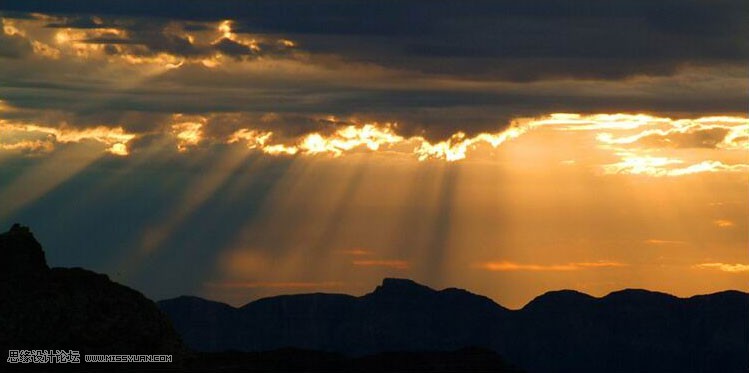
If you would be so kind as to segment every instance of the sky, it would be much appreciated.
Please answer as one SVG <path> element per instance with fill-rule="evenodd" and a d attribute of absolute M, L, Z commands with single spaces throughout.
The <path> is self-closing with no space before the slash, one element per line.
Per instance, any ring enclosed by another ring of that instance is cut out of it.
<path fill-rule="evenodd" d="M 89 268 L 159 300 L 188 293 L 237 305 L 265 296 L 311 292 L 367 294 L 386 277 L 410 278 L 435 288 L 460 287 L 516 309 L 547 290 L 572 289 L 599 296 L 624 288 L 643 288 L 684 296 L 734 289 L 749 291 L 749 124 L 748 109 L 749 7 L 742 0 L 474 1 L 239 0 L 117 1 L 28 1 L 0 3 L 0 225 L 27 224 L 43 244 L 50 266 Z"/>

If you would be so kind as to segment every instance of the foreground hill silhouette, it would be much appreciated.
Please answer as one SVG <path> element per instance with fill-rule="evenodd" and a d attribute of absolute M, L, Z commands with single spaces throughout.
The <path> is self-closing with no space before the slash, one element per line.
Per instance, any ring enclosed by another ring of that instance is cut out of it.
<path fill-rule="evenodd" d="M 78 350 L 82 354 L 180 354 L 185 350 L 181 341 L 168 319 L 154 303 L 138 292 L 109 280 L 107 276 L 79 268 L 48 268 L 41 246 L 27 228 L 16 224 L 8 232 L 0 234 L 0 338 L 0 352 L 7 354 L 8 349 L 51 349 Z"/>
<path fill-rule="evenodd" d="M 731 291 L 683 299 L 666 294 L 641 290 L 623 290 L 598 298 L 573 291 L 554 291 L 540 296 L 518 311 L 509 310 L 484 297 L 457 289 L 434 290 L 409 280 L 387 278 L 373 292 L 360 297 L 337 294 L 311 294 L 280 296 L 257 300 L 239 308 L 195 297 L 181 297 L 157 303 L 167 313 L 187 344 L 199 351 L 261 351 L 289 347 L 326 351 L 356 356 L 392 351 L 449 351 L 468 346 L 479 346 L 493 351 L 532 372 L 746 372 L 749 365 L 749 294 Z"/>

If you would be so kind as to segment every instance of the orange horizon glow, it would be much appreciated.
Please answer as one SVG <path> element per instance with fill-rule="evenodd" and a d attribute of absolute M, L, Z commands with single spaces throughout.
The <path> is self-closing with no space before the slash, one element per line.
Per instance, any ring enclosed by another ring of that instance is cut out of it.
<path fill-rule="evenodd" d="M 578 262 L 563 264 L 548 265 L 534 264 L 524 264 L 505 261 L 498 262 L 491 262 L 483 263 L 478 265 L 479 268 L 491 271 L 576 271 L 593 268 L 620 267 L 626 267 L 627 264 L 616 262 L 607 261 L 593 262 Z"/>

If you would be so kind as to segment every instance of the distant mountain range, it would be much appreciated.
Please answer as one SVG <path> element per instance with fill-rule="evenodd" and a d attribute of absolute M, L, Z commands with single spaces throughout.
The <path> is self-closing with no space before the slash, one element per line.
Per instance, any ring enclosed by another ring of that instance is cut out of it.
<path fill-rule="evenodd" d="M 598 298 L 574 291 L 553 291 L 540 296 L 520 310 L 509 310 L 485 297 L 454 288 L 437 291 L 409 280 L 388 278 L 371 293 L 360 297 L 338 294 L 312 294 L 279 296 L 257 300 L 239 308 L 195 297 L 182 297 L 156 302 L 169 317 L 187 345 L 198 351 L 263 351 L 289 347 L 340 353 L 357 356 L 393 351 L 450 351 L 472 346 L 490 349 L 531 372 L 746 372 L 749 367 L 749 295 L 735 290 L 683 299 L 666 294 L 641 290 L 623 290 Z"/>

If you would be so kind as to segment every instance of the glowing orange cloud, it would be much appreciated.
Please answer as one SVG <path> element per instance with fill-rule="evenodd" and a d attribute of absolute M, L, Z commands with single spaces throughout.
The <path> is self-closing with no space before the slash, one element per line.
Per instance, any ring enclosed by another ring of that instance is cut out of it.
<path fill-rule="evenodd" d="M 265 40 L 245 37 L 232 31 L 232 20 L 221 21 L 214 29 L 187 32 L 176 24 L 167 24 L 161 31 L 171 37 L 183 39 L 202 52 L 188 57 L 169 52 L 147 53 L 140 45 L 128 43 L 131 36 L 129 31 L 124 28 L 106 26 L 101 18 L 93 27 L 84 29 L 74 28 L 61 28 L 54 32 L 48 32 L 45 28 L 45 24 L 65 21 L 62 17 L 35 15 L 34 19 L 22 20 L 3 19 L 3 34 L 25 38 L 32 47 L 35 56 L 48 59 L 72 58 L 82 60 L 102 60 L 111 63 L 124 63 L 124 66 L 133 65 L 146 65 L 148 69 L 140 69 L 141 72 L 157 73 L 179 68 L 186 64 L 199 64 L 211 68 L 221 65 L 225 60 L 223 52 L 216 49 L 217 44 L 227 40 L 245 47 L 255 53 L 261 52 L 260 43 Z M 274 40 L 277 49 L 288 49 L 296 47 L 296 42 L 285 39 Z M 96 41 L 108 39 L 122 40 L 122 43 L 105 43 Z"/>
<path fill-rule="evenodd" d="M 673 245 L 686 244 L 686 241 L 670 240 L 653 239 L 649 239 L 644 241 L 644 243 L 656 245 Z"/>
<path fill-rule="evenodd" d="M 438 159 L 449 161 L 455 161 L 465 159 L 469 150 L 479 144 L 484 143 L 496 148 L 507 140 L 520 136 L 527 128 L 513 126 L 504 131 L 493 133 L 482 133 L 470 138 L 460 131 L 449 139 L 441 142 L 431 143 L 421 136 L 406 138 L 395 133 L 395 124 L 366 124 L 345 126 L 328 135 L 313 133 L 304 136 L 291 144 L 270 144 L 269 140 L 273 134 L 272 132 L 243 129 L 238 130 L 227 139 L 228 144 L 244 140 L 249 148 L 256 148 L 268 154 L 276 155 L 281 154 L 293 155 L 298 153 L 307 155 L 326 154 L 336 157 L 358 149 L 373 151 L 384 149 L 392 150 L 396 146 L 414 147 L 413 152 L 419 160 Z"/>
<path fill-rule="evenodd" d="M 725 272 L 734 273 L 740 273 L 749 272 L 749 264 L 730 264 L 715 262 L 717 263 L 703 263 L 692 266 L 697 269 L 706 270 L 717 270 Z"/>
<path fill-rule="evenodd" d="M 477 267 L 483 269 L 491 271 L 575 271 L 592 268 L 621 267 L 627 266 L 626 264 L 610 261 L 588 262 L 580 262 L 552 265 L 528 264 L 523 264 L 506 261 L 502 261 L 498 262 L 488 262 L 479 264 Z"/>
<path fill-rule="evenodd" d="M 603 165 L 603 170 L 604 174 L 620 174 L 643 175 L 659 177 L 666 176 L 683 176 L 693 174 L 708 172 L 744 172 L 749 171 L 749 164 L 725 164 L 719 161 L 708 160 L 682 167 L 674 167 L 674 165 L 679 165 L 685 162 L 681 160 L 667 157 L 641 156 L 626 153 L 620 162 L 611 164 Z"/>
<path fill-rule="evenodd" d="M 532 127 L 549 126 L 557 130 L 568 131 L 595 131 L 604 129 L 615 130 L 626 130 L 635 129 L 657 123 L 666 123 L 671 120 L 667 118 L 660 118 L 642 114 L 602 114 L 586 115 L 570 113 L 555 113 L 543 117 L 530 119 L 529 124 Z"/>
<path fill-rule="evenodd" d="M 268 131 L 262 131 L 245 129 L 241 129 L 234 132 L 229 138 L 227 142 L 231 144 L 237 142 L 244 141 L 249 148 L 254 149 L 259 148 L 263 148 L 269 140 L 273 134 L 272 132 Z"/>
<path fill-rule="evenodd" d="M 746 124 L 737 125 L 730 128 L 729 127 L 729 131 L 720 144 L 717 144 L 719 148 L 735 150 L 741 150 L 746 151 L 749 147 L 749 124 L 745 123 Z"/>
<path fill-rule="evenodd" d="M 367 256 L 372 254 L 372 252 L 367 250 L 361 249 L 351 249 L 347 250 L 340 250 L 339 252 L 343 254 L 354 256 Z"/>
<path fill-rule="evenodd" d="M 61 51 L 58 49 L 48 44 L 36 40 L 32 40 L 32 47 L 35 54 L 46 58 L 53 59 L 59 59 L 61 55 Z"/>
<path fill-rule="evenodd" d="M 749 163 L 735 163 L 735 158 L 716 158 L 687 161 L 670 153 L 663 154 L 660 148 L 638 143 L 641 139 L 656 135 L 666 138 L 673 135 L 681 135 L 719 129 L 710 133 L 710 148 L 704 149 L 717 156 L 746 150 L 749 145 L 749 120 L 736 117 L 711 117 L 675 120 L 644 115 L 613 114 L 582 115 L 578 114 L 552 114 L 547 117 L 518 119 L 502 131 L 481 133 L 471 136 L 459 131 L 446 140 L 433 142 L 421 136 L 406 137 L 398 134 L 398 124 L 384 123 L 355 124 L 339 127 L 331 131 L 310 133 L 297 137 L 286 137 L 273 131 L 247 127 L 238 129 L 223 139 L 213 138 L 207 140 L 241 144 L 272 156 L 323 155 L 338 157 L 355 152 L 383 152 L 412 155 L 420 161 L 441 160 L 452 162 L 466 159 L 480 146 L 495 148 L 530 131 L 545 129 L 556 131 L 592 131 L 600 149 L 611 152 L 619 158 L 618 162 L 594 165 L 605 175 L 642 175 L 654 177 L 673 177 L 704 173 L 735 173 L 749 171 Z M 128 155 L 127 142 L 136 135 L 126 133 L 120 128 L 99 127 L 85 130 L 66 129 L 62 130 L 27 125 L 20 130 L 53 134 L 59 142 L 78 141 L 82 138 L 92 138 L 106 144 L 111 154 Z M 205 127 L 209 122 L 208 117 L 175 114 L 169 131 L 177 140 L 177 150 L 185 152 L 205 140 Z M 31 149 L 43 150 L 47 147 L 37 143 L 21 143 L 17 140 L 18 146 L 4 140 L 2 148 Z M 620 136 L 600 130 L 630 132 L 626 135 Z M 577 164 L 576 160 L 570 159 L 564 164 Z M 0 125 L 10 128 L 8 123 L 0 121 Z"/>
<path fill-rule="evenodd" d="M 20 149 L 25 150 L 50 151 L 54 149 L 55 143 L 76 143 L 86 140 L 96 141 L 107 146 L 106 151 L 112 154 L 121 156 L 128 155 L 127 143 L 137 136 L 134 134 L 126 133 L 123 128 L 100 126 L 91 128 L 81 129 L 66 127 L 57 128 L 23 123 L 12 123 L 5 120 L 0 120 L 0 148 L 8 150 L 15 150 Z M 43 137 L 32 140 L 24 139 L 24 136 L 30 136 Z"/>
<path fill-rule="evenodd" d="M 292 155 L 297 154 L 299 150 L 293 146 L 287 146 L 280 144 L 274 145 L 269 145 L 262 148 L 263 152 L 270 155 Z"/>
<path fill-rule="evenodd" d="M 176 123 L 171 126 L 172 131 L 178 140 L 177 149 L 181 152 L 187 151 L 189 147 L 195 146 L 203 139 L 203 133 L 202 131 L 203 123 L 188 121 L 186 122 L 182 122 Z"/>
<path fill-rule="evenodd" d="M 650 137 L 662 138 L 664 144 L 679 145 L 671 142 L 680 136 L 691 135 L 704 135 L 698 139 L 705 141 L 710 140 L 716 141 L 715 148 L 730 150 L 749 149 L 749 123 L 729 117 L 707 117 L 694 120 L 677 120 L 669 122 L 657 121 L 650 125 L 657 125 L 662 128 L 653 128 L 644 130 L 636 134 L 618 137 L 611 133 L 601 133 L 596 137 L 599 142 L 612 145 L 631 145 Z M 713 139 L 705 138 L 704 133 L 709 135 L 710 131 L 720 131 L 722 136 L 720 139 Z M 707 145 L 709 144 L 691 144 L 695 146 Z"/>
<path fill-rule="evenodd" d="M 232 38 L 234 34 L 232 31 L 231 25 L 231 21 L 229 20 L 224 20 L 219 24 L 218 29 L 222 36 L 226 38 Z"/>
<path fill-rule="evenodd" d="M 360 126 L 348 126 L 341 128 L 329 135 L 325 136 L 319 133 L 312 133 L 303 137 L 293 144 L 268 144 L 269 139 L 273 136 L 273 132 L 241 129 L 232 134 L 226 142 L 233 143 L 244 140 L 249 148 L 259 149 L 268 154 L 276 155 L 281 154 L 293 155 L 299 153 L 311 155 L 318 154 L 327 154 L 337 157 L 349 151 L 359 148 L 364 148 L 375 151 L 384 146 L 402 142 L 404 138 L 395 134 L 391 125 L 387 124 L 382 126 L 371 124 Z"/>
<path fill-rule="evenodd" d="M 17 27 L 16 27 L 15 23 L 12 19 L 2 18 L 3 28 L 4 35 L 5 34 L 11 36 L 18 36 L 25 37 L 26 33 L 22 30 Z"/>
<path fill-rule="evenodd" d="M 640 114 L 605 114 L 587 115 L 558 113 L 538 118 L 519 118 L 506 129 L 493 133 L 481 133 L 471 137 L 462 132 L 457 132 L 445 141 L 431 142 L 421 136 L 405 137 L 398 135 L 394 124 L 378 124 L 350 125 L 339 129 L 330 134 L 312 133 L 290 142 L 271 143 L 270 138 L 273 133 L 248 129 L 240 130 L 229 138 L 227 142 L 236 142 L 240 139 L 247 141 L 249 147 L 258 149 L 268 154 L 305 155 L 326 154 L 337 157 L 357 149 L 364 149 L 372 151 L 383 150 L 402 152 L 409 148 L 419 161 L 431 159 L 443 160 L 451 162 L 466 159 L 472 150 L 482 143 L 495 148 L 532 130 L 543 128 L 561 131 L 641 131 L 633 135 L 618 137 L 609 132 L 598 133 L 596 138 L 603 148 L 612 150 L 623 159 L 619 162 L 602 166 L 604 174 L 625 174 L 659 176 L 680 176 L 704 172 L 738 172 L 746 170 L 749 165 L 739 164 L 728 164 L 715 160 L 707 160 L 683 166 L 684 161 L 676 158 L 643 154 L 636 149 L 611 148 L 615 145 L 630 145 L 645 137 L 653 135 L 668 136 L 715 129 L 725 130 L 726 135 L 715 144 L 715 150 L 736 150 L 749 148 L 749 120 L 736 117 L 709 117 L 677 120 Z"/>
<path fill-rule="evenodd" d="M 232 31 L 232 20 L 225 20 L 220 22 L 217 29 L 221 36 L 213 42 L 214 45 L 221 42 L 222 39 L 226 39 L 230 40 L 235 43 L 240 44 L 248 48 L 254 52 L 260 52 L 260 47 L 255 39 L 246 39 L 241 37 Z"/>
<path fill-rule="evenodd" d="M 56 48 L 39 40 L 31 40 L 32 43 L 41 43 L 54 50 L 54 55 L 35 50 L 37 54 L 43 57 L 58 59 L 62 55 L 74 57 L 81 59 L 92 59 L 96 58 L 107 59 L 117 58 L 105 53 L 105 44 L 91 43 L 85 42 L 87 40 L 104 37 L 111 38 L 124 38 L 128 35 L 124 30 L 109 28 L 94 28 L 83 30 L 67 28 L 59 30 L 55 33 L 53 39 L 48 42 L 56 44 Z M 119 52 L 123 51 L 123 47 L 119 46 L 114 46 Z M 132 55 L 118 54 L 123 57 L 132 57 Z"/>
<path fill-rule="evenodd" d="M 510 139 L 516 138 L 527 131 L 527 127 L 512 126 L 504 131 L 495 133 L 482 133 L 468 139 L 465 134 L 461 132 L 456 133 L 448 140 L 432 144 L 422 138 L 415 138 L 421 142 L 421 145 L 414 151 L 417 155 L 419 160 L 434 159 L 443 159 L 447 161 L 456 161 L 466 158 L 468 150 L 480 143 L 485 143 L 495 148 Z"/>
<path fill-rule="evenodd" d="M 337 130 L 333 135 L 326 137 L 316 134 L 308 135 L 302 142 L 299 147 L 305 152 L 310 154 L 323 153 L 327 152 L 337 156 L 341 155 L 344 151 L 348 151 L 363 146 L 370 150 L 377 150 L 384 145 L 395 144 L 403 141 L 403 137 L 399 136 L 395 134 L 391 125 L 386 125 L 381 127 L 371 124 L 367 124 L 359 127 L 351 125 Z"/>
<path fill-rule="evenodd" d="M 561 131 L 588 131 L 597 132 L 596 139 L 603 149 L 611 150 L 622 159 L 618 162 L 602 165 L 603 174 L 619 174 L 642 175 L 658 177 L 675 177 L 710 172 L 746 172 L 749 168 L 749 164 L 739 163 L 729 164 L 719 160 L 707 159 L 689 164 L 681 159 L 665 155 L 654 155 L 653 151 L 670 147 L 697 147 L 712 148 L 717 151 L 749 150 L 749 119 L 737 117 L 719 116 L 674 120 L 669 118 L 657 117 L 641 114 L 602 114 L 592 115 L 568 114 L 552 114 L 547 117 L 529 120 L 528 125 L 532 128 L 545 127 Z M 599 132 L 604 130 L 624 133 L 620 135 L 610 132 Z"/>
<path fill-rule="evenodd" d="M 35 140 L 31 141 L 27 140 L 20 141 L 11 143 L 0 143 L 0 149 L 5 150 L 19 150 L 35 152 L 51 152 L 54 148 L 54 144 L 49 141 Z"/>
<path fill-rule="evenodd" d="M 724 228 L 729 228 L 734 226 L 736 224 L 735 223 L 729 220 L 723 219 L 718 219 L 713 222 L 717 227 Z"/>

